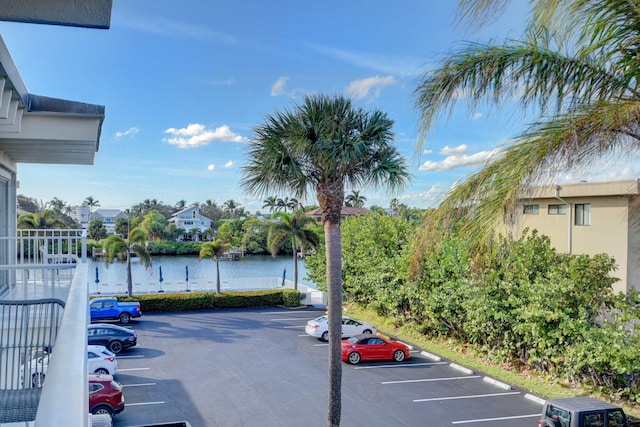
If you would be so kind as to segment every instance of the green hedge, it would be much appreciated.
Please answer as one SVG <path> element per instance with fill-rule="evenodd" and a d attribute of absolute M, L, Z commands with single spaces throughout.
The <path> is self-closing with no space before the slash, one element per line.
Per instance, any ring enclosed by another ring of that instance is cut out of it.
<path fill-rule="evenodd" d="M 131 297 L 121 296 L 117 297 L 119 301 L 140 301 L 142 313 L 159 312 L 172 312 L 192 310 L 258 307 L 283 305 L 289 307 L 299 307 L 300 292 L 292 289 L 267 290 L 217 293 L 211 292 L 173 293 L 159 294 L 142 294 Z"/>

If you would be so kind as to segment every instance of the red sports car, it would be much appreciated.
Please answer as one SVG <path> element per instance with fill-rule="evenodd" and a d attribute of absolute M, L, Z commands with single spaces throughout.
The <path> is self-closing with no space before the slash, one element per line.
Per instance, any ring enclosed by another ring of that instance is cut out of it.
<path fill-rule="evenodd" d="M 122 391 L 122 386 L 114 380 L 112 375 L 104 374 L 88 374 L 89 398 L 89 409 L 92 414 L 108 414 L 113 417 L 114 415 L 123 411 L 125 404 L 124 397 Z"/>
<path fill-rule="evenodd" d="M 400 342 L 387 340 L 375 335 L 365 334 L 361 334 L 342 341 L 341 346 L 342 360 L 347 361 L 352 364 L 356 364 L 361 361 L 380 360 L 391 360 L 399 362 L 410 358 L 410 350 L 408 346 Z"/>

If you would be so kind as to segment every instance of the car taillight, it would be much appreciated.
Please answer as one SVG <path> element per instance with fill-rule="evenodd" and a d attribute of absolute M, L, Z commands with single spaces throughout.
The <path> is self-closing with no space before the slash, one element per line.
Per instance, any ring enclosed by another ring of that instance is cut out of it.
<path fill-rule="evenodd" d="M 540 419 L 538 422 L 538 426 L 541 427 L 542 426 L 542 422 Z"/>
<path fill-rule="evenodd" d="M 112 362 L 116 359 L 113 357 L 106 357 L 105 360 Z"/>
<path fill-rule="evenodd" d="M 312 325 L 312 328 L 315 329 L 319 328 L 319 325 L 315 324 L 317 325 Z"/>

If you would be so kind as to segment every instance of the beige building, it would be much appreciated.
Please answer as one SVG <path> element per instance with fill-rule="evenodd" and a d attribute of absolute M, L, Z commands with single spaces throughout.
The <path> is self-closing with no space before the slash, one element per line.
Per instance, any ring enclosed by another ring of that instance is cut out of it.
<path fill-rule="evenodd" d="M 638 231 L 640 226 L 640 184 L 638 179 L 624 181 L 554 185 L 536 188 L 531 198 L 523 200 L 518 212 L 510 225 L 509 230 L 515 237 L 519 236 L 524 228 L 536 229 L 542 234 L 549 236 L 552 244 L 559 252 L 590 255 L 605 253 L 613 257 L 617 264 L 617 270 L 611 273 L 621 281 L 614 284 L 614 291 L 626 291 L 632 288 L 640 289 L 640 240 Z"/>

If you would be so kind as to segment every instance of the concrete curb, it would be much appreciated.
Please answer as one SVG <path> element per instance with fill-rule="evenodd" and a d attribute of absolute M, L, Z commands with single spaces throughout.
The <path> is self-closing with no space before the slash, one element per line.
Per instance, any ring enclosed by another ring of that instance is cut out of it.
<path fill-rule="evenodd" d="M 511 390 L 514 388 L 508 384 L 502 382 L 486 376 L 482 379 L 486 382 L 490 382 L 489 383 L 501 388 L 505 390 Z"/>
<path fill-rule="evenodd" d="M 426 357 L 432 360 L 440 362 L 442 359 L 441 357 L 430 353 L 426 351 L 421 351 L 421 354 Z"/>
<path fill-rule="evenodd" d="M 524 395 L 524 397 L 537 403 L 541 405 L 544 405 L 546 401 L 546 400 L 536 396 L 529 393 L 528 393 Z"/>
<path fill-rule="evenodd" d="M 450 363 L 450 367 L 470 375 L 474 374 L 474 371 L 468 368 L 462 366 L 455 363 Z"/>

